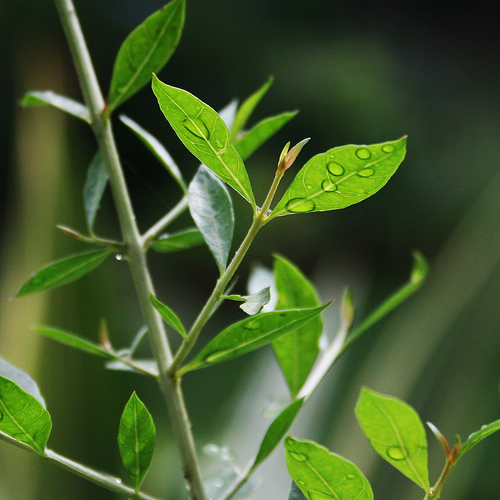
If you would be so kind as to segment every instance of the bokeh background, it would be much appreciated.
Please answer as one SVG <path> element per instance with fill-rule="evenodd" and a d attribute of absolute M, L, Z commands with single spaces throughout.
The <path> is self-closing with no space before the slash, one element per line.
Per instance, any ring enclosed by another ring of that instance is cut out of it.
<path fill-rule="evenodd" d="M 373 453 L 356 423 L 353 410 L 361 385 L 405 399 L 453 441 L 500 417 L 500 96 L 498 4 L 447 1 L 293 0 L 188 1 L 187 20 L 181 44 L 160 78 L 190 91 L 217 109 L 256 90 L 271 73 L 276 81 L 251 122 L 285 110 L 300 109 L 300 114 L 246 163 L 258 197 L 263 198 L 284 142 L 312 138 L 294 168 L 312 155 L 346 143 L 373 143 L 409 135 L 407 159 L 387 186 L 375 197 L 342 211 L 280 218 L 260 234 L 240 272 L 239 288 L 242 293 L 252 265 L 272 267 L 272 253 L 280 253 L 298 264 L 317 285 L 324 300 L 338 299 L 346 285 L 352 288 L 360 318 L 408 277 L 413 249 L 419 248 L 430 260 L 431 273 L 423 289 L 355 345 L 332 371 L 292 429 L 296 437 L 314 439 L 355 462 L 370 479 L 377 499 L 420 500 L 422 493 Z M 134 389 L 153 413 L 159 433 L 158 452 L 144 489 L 168 500 L 183 499 L 178 461 L 162 403 L 155 385 L 139 376 L 106 371 L 100 361 L 39 338 L 30 326 L 46 322 L 96 340 L 100 317 L 106 317 L 115 346 L 125 346 L 142 324 L 126 264 L 114 260 L 73 285 L 16 301 L 9 300 L 31 273 L 54 259 L 86 248 L 56 230 L 56 223 L 84 230 L 81 189 L 96 143 L 85 125 L 50 108 L 23 110 L 17 105 L 25 90 L 49 88 L 80 100 L 79 87 L 53 3 L 47 0 L 1 0 L 0 13 L 0 355 L 38 380 L 54 422 L 50 447 L 71 458 L 122 476 L 116 440 L 120 412 Z M 255 453 L 269 422 L 261 413 L 281 401 L 287 395 L 269 348 L 237 360 L 186 376 L 184 386 L 199 449 L 208 443 L 230 446 L 243 465 Z M 110 499 L 112 494 L 0 442 L 0 496 L 1 500 Z M 163 4 L 160 0 L 89 0 L 75 2 L 103 89 L 107 89 L 116 52 L 129 31 Z M 150 257 L 159 294 L 189 325 L 213 286 L 218 271 L 207 250 L 201 247 L 184 253 Z M 179 200 L 176 186 L 131 133 L 116 119 L 115 131 L 141 226 L 145 230 Z M 467 456 L 452 476 L 442 498 L 458 500 L 498 500 L 500 488 L 500 436 L 492 436 Z M 124 105 L 121 110 L 159 137 L 191 179 L 198 165 L 178 141 L 157 108 L 153 94 L 147 87 Z M 251 499 L 287 499 L 290 482 L 280 449 L 256 476 L 261 485 Z M 105 236 L 119 236 L 109 192 L 97 220 L 97 230 Z M 241 315 L 236 307 L 224 307 L 208 326 L 207 338 Z M 250 215 L 244 202 L 234 197 L 237 218 L 236 243 L 244 235 Z M 430 435 L 431 482 L 437 478 L 441 465 L 440 449 Z M 325 316 L 327 335 L 333 336 L 337 319 L 335 306 Z M 216 462 L 204 460 L 205 475 L 216 474 Z M 191 224 L 187 216 L 176 222 L 174 230 Z"/>

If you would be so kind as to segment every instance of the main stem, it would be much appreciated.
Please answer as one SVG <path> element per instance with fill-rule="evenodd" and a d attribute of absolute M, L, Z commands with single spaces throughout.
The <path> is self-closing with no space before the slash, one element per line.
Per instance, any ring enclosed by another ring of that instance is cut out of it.
<path fill-rule="evenodd" d="M 149 299 L 154 290 L 146 259 L 146 253 L 138 227 L 121 166 L 110 121 L 102 116 L 105 104 L 72 0 L 55 0 L 61 20 L 75 63 L 85 101 L 91 116 L 91 125 L 107 167 L 109 180 L 116 206 L 122 234 L 127 248 L 127 256 L 138 296 L 148 329 L 159 371 L 158 382 L 168 408 L 174 432 L 178 440 L 184 475 L 189 488 L 192 500 L 206 500 L 189 420 L 179 381 L 170 377 L 168 371 L 173 359 L 166 333 L 161 317 L 151 305 Z"/>

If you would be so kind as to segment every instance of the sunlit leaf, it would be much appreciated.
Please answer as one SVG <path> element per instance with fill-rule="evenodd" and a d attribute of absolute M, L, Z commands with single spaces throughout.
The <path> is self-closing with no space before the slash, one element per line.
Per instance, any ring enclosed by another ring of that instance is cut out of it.
<path fill-rule="evenodd" d="M 88 229 L 92 232 L 95 219 L 104 192 L 108 181 L 108 176 L 105 163 L 99 150 L 94 157 L 88 169 L 86 181 L 84 188 L 84 205 Z"/>
<path fill-rule="evenodd" d="M 297 395 L 305 381 L 319 353 L 319 341 L 323 328 L 322 317 L 318 315 L 306 325 L 283 336 L 273 342 L 273 349 L 293 399 Z M 275 256 L 274 275 L 278 298 L 276 310 L 287 309 L 317 307 L 320 302 L 314 286 L 293 263 L 280 256 Z"/>
<path fill-rule="evenodd" d="M 372 145 L 350 145 L 334 148 L 326 152 L 315 156 L 309 160 L 299 172 L 272 213 L 270 217 L 284 216 L 289 214 L 331 210 L 344 208 L 361 201 L 374 194 L 385 185 L 404 159 L 406 151 L 406 136 L 401 139 Z"/>
<path fill-rule="evenodd" d="M 185 13 L 185 0 L 173 0 L 149 17 L 128 36 L 120 48 L 114 66 L 109 92 L 107 114 L 111 113 L 115 108 L 129 98 L 150 81 L 152 73 L 159 72 L 172 55 L 179 41 L 184 23 Z"/>
<path fill-rule="evenodd" d="M 232 187 L 255 207 L 255 202 L 247 172 L 241 158 L 231 143 L 229 132 L 225 124 L 216 111 L 188 92 L 162 83 L 157 77 L 153 76 L 152 86 L 161 110 L 180 139 L 189 151 L 226 183 Z"/>
<path fill-rule="evenodd" d="M 48 265 L 33 275 L 22 287 L 17 296 L 19 298 L 34 293 L 58 287 L 74 281 L 89 273 L 103 263 L 103 262 L 111 252 L 109 249 L 100 249 L 70 256 Z"/>
<path fill-rule="evenodd" d="M 188 196 L 189 208 L 191 215 L 213 255 L 220 272 L 223 273 L 226 267 L 234 230 L 234 214 L 231 198 L 224 184 L 208 169 L 202 164 L 189 186 Z"/>
<path fill-rule="evenodd" d="M 364 387 L 361 392 L 356 408 L 356 416 L 363 431 L 377 453 L 388 462 L 428 493 L 429 490 L 427 447 L 427 440 L 424 427 L 419 416 L 413 408 L 399 399 L 381 394 Z"/>
<path fill-rule="evenodd" d="M 0 376 L 0 430 L 18 441 L 25 443 L 41 455 L 43 455 L 51 431 L 52 425 L 50 416 L 48 412 L 36 398 L 22 389 L 12 381 L 4 377 Z"/>
<path fill-rule="evenodd" d="M 351 462 L 346 459 L 311 441 L 299 440 L 289 436 L 285 440 L 286 465 L 292 478 L 308 500 L 373 500 L 373 493 L 370 485 L 360 470 Z"/>
<path fill-rule="evenodd" d="M 205 243 L 205 241 L 199 229 L 193 227 L 178 232 L 161 235 L 157 240 L 153 241 L 151 246 L 155 251 L 165 253 L 178 251 L 187 249 L 201 245 Z"/>
<path fill-rule="evenodd" d="M 155 428 L 152 417 L 145 406 L 134 392 L 125 407 L 121 417 L 118 437 L 118 441 L 122 462 L 131 479 L 134 488 L 138 490 L 149 468 L 154 453 L 155 443 Z"/>
<path fill-rule="evenodd" d="M 242 297 L 245 302 L 239 306 L 243 311 L 249 315 L 254 315 L 258 313 L 262 310 L 263 306 L 270 302 L 270 287 L 267 287 L 254 294 L 247 296 Z"/>
<path fill-rule="evenodd" d="M 495 421 L 481 427 L 481 429 L 471 434 L 468 438 L 463 444 L 457 457 L 460 458 L 473 448 L 477 444 L 490 435 L 500 430 L 500 419 Z"/>
<path fill-rule="evenodd" d="M 166 305 L 160 301 L 155 297 L 151 293 L 150 300 L 152 304 L 166 322 L 173 328 L 184 338 L 186 338 L 186 332 L 184 327 L 182 323 L 175 313 Z"/>
<path fill-rule="evenodd" d="M 90 114 L 88 110 L 83 104 L 65 96 L 60 95 L 52 91 L 31 91 L 25 95 L 21 103 L 23 107 L 45 106 L 48 105 L 55 107 L 89 123 L 91 123 Z"/>

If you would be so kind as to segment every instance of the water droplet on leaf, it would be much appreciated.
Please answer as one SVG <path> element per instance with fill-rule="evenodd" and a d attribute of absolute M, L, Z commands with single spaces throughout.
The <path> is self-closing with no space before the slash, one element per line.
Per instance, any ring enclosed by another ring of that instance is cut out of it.
<path fill-rule="evenodd" d="M 119 253 L 118 252 L 115 256 L 115 259 L 118 261 L 122 261 L 124 258 L 123 254 Z"/>
<path fill-rule="evenodd" d="M 290 455 L 294 460 L 300 462 L 304 462 L 308 460 L 308 456 L 306 454 L 291 452 Z"/>
<path fill-rule="evenodd" d="M 306 189 L 309 190 L 310 190 L 314 187 L 313 186 L 309 184 L 310 185 L 306 185 Z"/>
<path fill-rule="evenodd" d="M 345 170 L 343 166 L 336 162 L 331 161 L 327 165 L 327 169 L 329 173 L 335 176 L 340 176 L 344 174 Z"/>
<path fill-rule="evenodd" d="M 368 149 L 364 148 L 359 148 L 361 149 L 356 150 L 356 156 L 361 159 L 363 160 L 367 160 L 371 157 L 371 153 Z"/>
<path fill-rule="evenodd" d="M 298 480 L 298 482 L 300 485 L 305 486 L 306 484 L 306 482 L 302 480 Z"/>
<path fill-rule="evenodd" d="M 406 455 L 404 451 L 399 447 L 389 447 L 387 450 L 387 454 L 390 459 L 395 460 L 401 460 L 405 459 Z"/>
<path fill-rule="evenodd" d="M 386 153 L 390 153 L 394 151 L 396 146 L 392 145 L 389 144 L 387 145 L 382 146 L 382 151 Z"/>
<path fill-rule="evenodd" d="M 286 204 L 286 208 L 289 212 L 298 213 L 304 213 L 309 212 L 314 210 L 316 206 L 314 201 L 301 198 L 293 198 Z"/>
<path fill-rule="evenodd" d="M 248 330 L 256 330 L 260 328 L 260 321 L 258 321 L 254 320 L 245 324 L 243 327 Z"/>
<path fill-rule="evenodd" d="M 216 146 L 218 149 L 222 149 L 224 146 L 224 144 L 219 140 L 216 141 Z"/>
<path fill-rule="evenodd" d="M 322 183 L 322 189 L 326 192 L 334 192 L 338 189 L 336 184 L 334 183 L 333 183 L 327 179 L 325 179 Z"/>
<path fill-rule="evenodd" d="M 187 119 L 183 121 L 183 125 L 188 132 L 198 138 L 205 139 L 209 139 L 210 135 L 208 128 L 202 120 L 198 119 L 190 120 L 192 119 Z"/>
<path fill-rule="evenodd" d="M 372 168 L 367 167 L 357 173 L 358 176 L 365 177 L 365 178 L 368 177 L 372 176 L 375 172 Z"/>
<path fill-rule="evenodd" d="M 350 473 L 346 475 L 347 479 L 351 479 L 351 480 L 356 478 L 356 475 L 352 473 Z"/>

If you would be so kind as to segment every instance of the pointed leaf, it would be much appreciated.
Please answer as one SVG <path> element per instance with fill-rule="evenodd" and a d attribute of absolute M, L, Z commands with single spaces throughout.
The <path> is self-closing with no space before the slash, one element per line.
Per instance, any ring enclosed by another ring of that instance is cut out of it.
<path fill-rule="evenodd" d="M 160 71 L 172 55 L 179 41 L 184 23 L 185 13 L 185 0 L 173 0 L 149 17 L 128 36 L 120 48 L 115 63 L 109 92 L 107 113 L 110 114 L 115 108 L 133 95 L 149 82 L 152 74 Z"/>
<path fill-rule="evenodd" d="M 88 229 L 92 232 L 96 215 L 100 205 L 108 180 L 108 176 L 105 163 L 99 150 L 94 157 L 89 167 L 84 188 L 84 205 Z"/>
<path fill-rule="evenodd" d="M 490 435 L 500 430 L 500 419 L 495 421 L 481 427 L 481 429 L 471 434 L 468 438 L 463 444 L 458 455 L 457 460 L 467 453 L 467 452 L 484 439 Z"/>
<path fill-rule="evenodd" d="M 128 364 L 123 361 L 118 359 L 114 359 L 105 363 L 105 367 L 110 370 L 117 371 L 133 372 L 134 373 L 144 375 L 148 375 L 154 377 L 158 377 L 159 373 L 158 366 L 156 360 L 152 359 L 134 359 L 133 364 Z"/>
<path fill-rule="evenodd" d="M 373 500 L 373 494 L 370 484 L 360 470 L 351 462 L 346 459 L 311 441 L 298 440 L 290 436 L 285 439 L 286 464 L 292 478 L 308 500 L 326 500 L 330 499 L 337 500 Z"/>
<path fill-rule="evenodd" d="M 270 287 L 267 287 L 254 294 L 247 296 L 242 297 L 245 302 L 239 306 L 243 311 L 249 315 L 254 315 L 258 313 L 262 310 L 263 306 L 270 302 Z"/>
<path fill-rule="evenodd" d="M 141 484 L 149 468 L 154 453 L 155 443 L 155 428 L 152 417 L 145 406 L 134 392 L 124 409 L 120 422 L 118 438 L 118 443 L 123 464 L 131 479 L 134 488 L 138 491 Z"/>
<path fill-rule="evenodd" d="M 234 216 L 231 198 L 225 186 L 209 169 L 202 165 L 189 185 L 188 198 L 190 213 L 212 253 L 221 274 L 225 270 L 233 236 L 234 224 Z"/>
<path fill-rule="evenodd" d="M 273 349 L 293 399 L 297 395 L 308 376 L 314 364 L 319 353 L 319 341 L 323 328 L 322 316 L 318 316 L 306 325 L 281 337 L 273 342 Z M 320 302 L 314 286 L 293 263 L 280 256 L 275 256 L 274 275 L 278 298 L 275 310 L 312 307 L 318 306 Z"/>
<path fill-rule="evenodd" d="M 263 313 L 257 316 L 247 318 L 230 326 L 213 339 L 190 363 L 181 369 L 179 374 L 232 359 L 252 351 L 274 340 L 280 336 L 294 330 L 310 321 L 330 304 L 326 304 L 319 307 L 307 309 L 300 309 Z"/>
<path fill-rule="evenodd" d="M 229 132 L 221 117 L 210 107 L 188 92 L 163 83 L 154 75 L 152 86 L 161 110 L 180 139 L 189 151 L 226 183 L 232 187 L 255 207 L 255 201 L 247 172 L 241 158 L 231 143 Z"/>
<path fill-rule="evenodd" d="M 2 358 L 0 356 L 0 376 L 9 379 L 26 392 L 37 399 L 45 409 L 46 405 L 44 399 L 41 394 L 37 384 L 27 373 L 15 367 Z"/>
<path fill-rule="evenodd" d="M 83 104 L 65 96 L 60 95 L 52 91 L 31 91 L 25 95 L 21 103 L 23 107 L 43 106 L 50 105 L 70 114 L 91 124 L 90 114 L 88 110 Z"/>
<path fill-rule="evenodd" d="M 22 389 L 12 381 L 4 377 L 0 376 L 0 430 L 18 441 L 25 443 L 42 456 L 44 453 L 47 441 L 50 435 L 52 425 L 50 415 L 36 398 Z"/>
<path fill-rule="evenodd" d="M 413 408 L 399 399 L 381 394 L 364 387 L 361 392 L 356 408 L 356 416 L 362 429 L 372 446 L 379 455 L 423 489 L 425 492 L 429 492 L 427 449 L 427 441 L 424 427 L 419 416 Z"/>
<path fill-rule="evenodd" d="M 204 244 L 205 241 L 201 233 L 198 229 L 193 227 L 177 232 L 169 234 L 167 233 L 160 236 L 157 240 L 153 241 L 151 246 L 155 251 L 165 253 L 183 250 L 195 247 Z"/>
<path fill-rule="evenodd" d="M 185 193 L 187 189 L 181 173 L 178 167 L 166 149 L 158 140 L 158 139 L 148 132 L 133 120 L 125 115 L 120 115 L 120 119 L 125 125 L 131 129 L 153 154 L 166 169 Z"/>
<path fill-rule="evenodd" d="M 29 294 L 58 287 L 74 281 L 87 274 L 98 267 L 107 257 L 112 252 L 108 249 L 102 249 L 74 255 L 60 260 L 50 264 L 33 275 L 22 287 L 17 296 L 17 298 L 25 296 Z"/>
<path fill-rule="evenodd" d="M 384 186 L 395 172 L 405 157 L 406 149 L 406 136 L 398 140 L 366 146 L 362 145 L 351 145 L 334 148 L 324 153 L 316 155 L 308 161 L 300 171 L 272 213 L 271 217 L 283 216 L 295 213 L 300 213 L 331 210 L 344 208 L 361 201 L 374 194 Z"/>
<path fill-rule="evenodd" d="M 186 332 L 184 327 L 182 323 L 175 313 L 166 305 L 164 304 L 151 294 L 150 296 L 150 300 L 152 304 L 166 322 L 173 328 L 184 338 L 186 338 Z"/>

